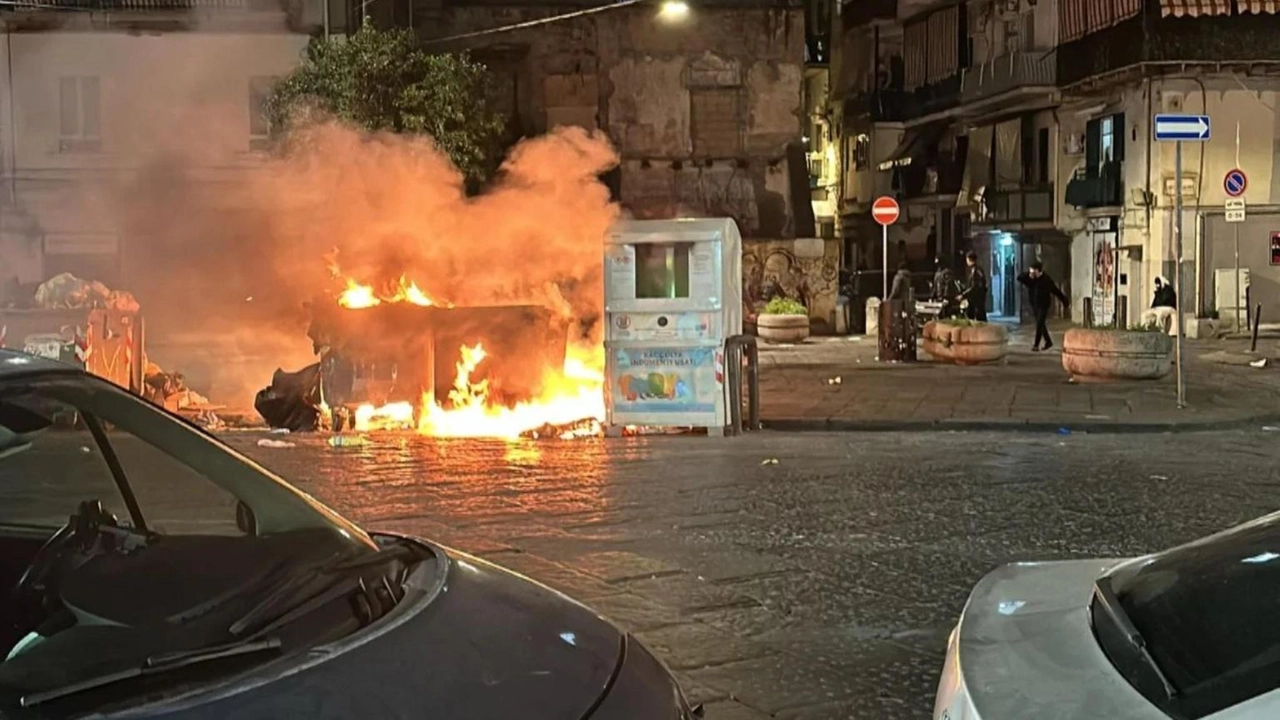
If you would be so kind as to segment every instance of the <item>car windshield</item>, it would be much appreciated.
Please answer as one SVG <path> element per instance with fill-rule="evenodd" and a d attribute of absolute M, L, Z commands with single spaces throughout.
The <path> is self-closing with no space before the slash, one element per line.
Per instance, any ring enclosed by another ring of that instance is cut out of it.
<path fill-rule="evenodd" d="M 1280 514 L 1275 514 L 1217 535 L 1155 555 L 1135 568 L 1122 566 L 1113 577 L 1113 588 L 1121 607 L 1146 644 L 1152 658 L 1177 692 L 1171 700 L 1149 691 L 1154 703 L 1174 710 L 1182 717 L 1202 717 L 1280 687 L 1280 628 L 1270 621 L 1278 607 L 1280 584 Z M 1121 642 L 1114 634 L 1098 633 L 1110 656 Z M 1095 627 L 1100 626 L 1098 603 L 1094 606 Z M 1141 690 L 1145 683 L 1129 678 Z M 1123 672 L 1129 664 L 1117 661 Z"/>
<path fill-rule="evenodd" d="M 303 584 L 281 585 L 281 579 L 324 564 L 377 554 L 378 546 L 355 526 L 189 424 L 102 381 L 78 374 L 55 373 L 0 381 L 0 613 L 7 621 L 0 631 L 0 712 L 24 699 L 176 652 L 186 652 L 250 638 L 263 647 L 278 647 L 278 640 L 249 636 L 250 627 L 266 626 L 288 606 L 282 597 Z M 247 631 L 240 637 L 228 630 L 238 623 Z"/>

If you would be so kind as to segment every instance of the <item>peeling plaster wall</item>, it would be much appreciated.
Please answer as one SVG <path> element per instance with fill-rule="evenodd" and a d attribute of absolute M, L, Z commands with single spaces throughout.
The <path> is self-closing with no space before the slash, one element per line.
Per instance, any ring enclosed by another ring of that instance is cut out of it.
<path fill-rule="evenodd" d="M 622 204 L 637 218 L 732 215 L 747 238 L 790 239 L 796 235 L 793 172 L 807 179 L 803 155 L 789 162 L 787 148 L 800 142 L 803 116 L 804 31 L 802 10 L 760 7 L 733 9 L 702 7 L 678 24 L 661 22 L 650 7 L 641 6 L 499 35 L 477 42 L 477 56 L 510 81 L 522 132 L 535 135 L 562 123 L 605 129 L 622 156 L 620 188 Z M 554 15 L 566 8 L 491 5 L 452 5 L 442 11 L 436 25 L 421 29 L 425 36 L 458 34 Z M 809 203 L 807 192 L 796 201 Z"/>

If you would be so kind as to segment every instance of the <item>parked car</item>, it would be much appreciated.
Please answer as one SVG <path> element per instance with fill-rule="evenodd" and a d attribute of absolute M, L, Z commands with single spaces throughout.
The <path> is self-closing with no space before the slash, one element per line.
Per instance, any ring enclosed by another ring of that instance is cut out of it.
<path fill-rule="evenodd" d="M 1124 560 L 1088 560 L 1009 564 L 990 573 L 974 588 L 951 639 L 935 702 L 934 720 L 1089 719 L 1129 720 L 1166 719 L 1259 720 L 1280 717 L 1280 625 L 1274 621 L 1280 602 L 1280 512 L 1197 541 L 1148 556 Z"/>
<path fill-rule="evenodd" d="M 78 368 L 25 354 L 0 350 L 0 585 L 0 718 L 82 717 L 267 718 L 350 718 L 684 720 L 696 717 L 669 672 L 638 641 L 585 607 L 546 587 L 473 557 L 416 537 L 364 531 L 194 426 Z"/>

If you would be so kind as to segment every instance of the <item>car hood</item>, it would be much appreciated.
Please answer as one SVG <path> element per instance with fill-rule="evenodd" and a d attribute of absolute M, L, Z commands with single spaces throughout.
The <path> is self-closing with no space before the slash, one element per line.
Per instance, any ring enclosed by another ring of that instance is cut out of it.
<path fill-rule="evenodd" d="M 181 709 L 151 713 L 147 716 L 211 720 L 232 717 L 242 720 L 306 717 L 310 720 L 363 717 L 447 720 L 576 719 L 584 717 L 605 693 L 621 659 L 625 639 L 621 631 L 585 607 L 548 588 L 479 559 L 448 550 L 446 574 L 431 597 L 418 598 L 396 626 L 358 645 L 337 652 L 318 648 L 310 655 L 331 655 L 317 662 L 290 669 L 264 668 L 275 676 L 243 678 L 217 696 L 188 698 Z"/>
<path fill-rule="evenodd" d="M 962 688 L 978 718 L 984 720 L 1025 717 L 1043 720 L 1078 720 L 1098 718 L 1113 720 L 1167 720 L 1166 716 L 1144 698 L 1113 668 L 1092 633 L 1089 611 L 1095 579 L 1123 562 L 1116 560 L 1087 560 L 1058 562 L 1010 564 L 989 573 L 975 588 L 962 615 L 952 650 L 962 681 Z M 953 720 L 968 716 L 952 711 Z"/>

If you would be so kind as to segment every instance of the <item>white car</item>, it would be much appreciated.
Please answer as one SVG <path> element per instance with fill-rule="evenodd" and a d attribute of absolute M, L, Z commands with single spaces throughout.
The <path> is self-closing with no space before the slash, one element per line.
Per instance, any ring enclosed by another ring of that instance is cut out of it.
<path fill-rule="evenodd" d="M 933 712 L 934 720 L 1269 720 L 1280 717 L 1280 561 L 1280 512 L 1215 535 L 1149 556 L 1125 560 L 1090 560 L 1009 564 L 989 573 L 974 589 L 950 640 Z"/>

